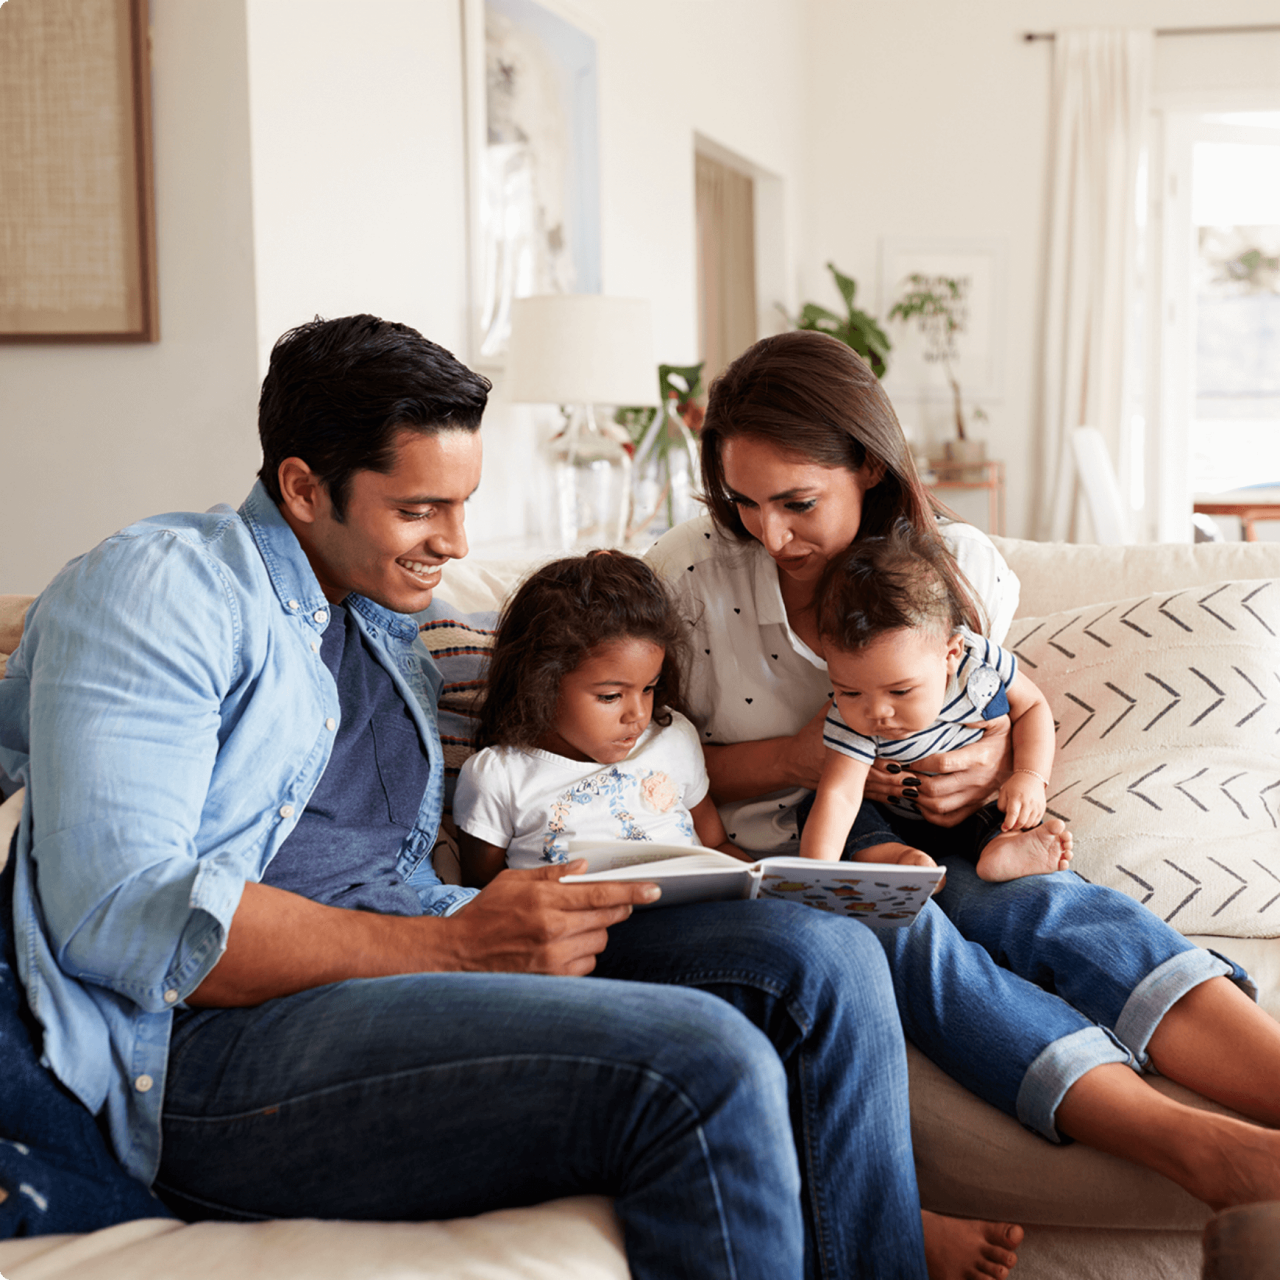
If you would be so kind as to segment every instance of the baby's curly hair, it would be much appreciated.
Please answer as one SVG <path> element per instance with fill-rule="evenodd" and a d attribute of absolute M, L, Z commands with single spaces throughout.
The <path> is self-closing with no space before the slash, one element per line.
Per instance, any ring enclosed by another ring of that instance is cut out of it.
<path fill-rule="evenodd" d="M 665 655 L 654 696 L 654 721 L 663 726 L 670 723 L 672 710 L 682 710 L 682 673 L 686 667 L 688 632 L 666 587 L 644 561 L 620 552 L 606 551 L 556 560 L 536 570 L 511 596 L 500 616 L 487 672 L 487 688 L 479 719 L 478 743 L 482 746 L 499 745 L 533 748 L 553 730 L 561 681 L 599 645 L 628 638 L 647 640 L 663 648 Z"/>
<path fill-rule="evenodd" d="M 919 533 L 906 519 L 898 519 L 888 534 L 858 540 L 828 564 L 815 592 L 816 627 L 824 641 L 845 652 L 859 652 L 887 632 L 905 629 L 927 629 L 953 636 L 961 625 L 978 630 L 955 586 L 948 552 L 941 539 Z"/>

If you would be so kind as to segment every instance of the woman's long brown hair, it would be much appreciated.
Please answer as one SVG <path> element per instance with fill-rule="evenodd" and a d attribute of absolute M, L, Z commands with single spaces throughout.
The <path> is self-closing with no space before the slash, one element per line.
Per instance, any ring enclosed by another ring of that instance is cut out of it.
<path fill-rule="evenodd" d="M 712 383 L 701 438 L 703 493 L 713 519 L 722 530 L 742 541 L 751 541 L 724 478 L 722 452 L 723 442 L 738 437 L 751 437 L 820 466 L 857 472 L 865 466 L 883 467 L 882 477 L 865 495 L 860 526 L 850 534 L 850 540 L 886 535 L 903 518 L 924 537 L 936 537 L 937 517 L 953 517 L 922 483 L 893 407 L 869 364 L 838 339 L 814 331 L 793 331 L 761 339 L 730 364 Z M 981 603 L 949 555 L 952 584 L 976 632 L 985 630 Z"/>

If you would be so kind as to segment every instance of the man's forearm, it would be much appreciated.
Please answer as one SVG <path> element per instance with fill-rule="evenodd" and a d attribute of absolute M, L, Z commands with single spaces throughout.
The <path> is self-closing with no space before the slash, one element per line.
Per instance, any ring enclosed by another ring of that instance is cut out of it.
<path fill-rule="evenodd" d="M 536 973 L 582 976 L 590 972 L 607 941 L 607 928 L 627 917 L 634 905 L 653 902 L 661 895 L 656 885 L 628 882 L 561 885 L 560 876 L 585 870 L 585 861 L 522 870 L 505 870 L 454 915 L 405 917 L 330 907 L 271 886 L 248 882 L 231 923 L 223 956 L 187 1001 L 194 1007 L 240 1007 L 347 979 L 411 973 L 457 971 Z"/>
<path fill-rule="evenodd" d="M 193 1007 L 233 1007 L 257 1005 L 269 999 L 347 979 L 464 967 L 450 948 L 454 932 L 448 918 L 391 916 L 332 907 L 275 887 L 248 882 L 231 924 L 224 954 L 187 1001 Z"/>

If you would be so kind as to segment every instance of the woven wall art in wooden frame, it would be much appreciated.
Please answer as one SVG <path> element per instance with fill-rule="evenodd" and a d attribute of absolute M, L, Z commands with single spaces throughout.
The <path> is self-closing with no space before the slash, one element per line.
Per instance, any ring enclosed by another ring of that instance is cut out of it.
<path fill-rule="evenodd" d="M 159 337 L 152 168 L 147 0 L 10 0 L 0 4 L 0 283 L 0 341 L 156 341 Z"/>

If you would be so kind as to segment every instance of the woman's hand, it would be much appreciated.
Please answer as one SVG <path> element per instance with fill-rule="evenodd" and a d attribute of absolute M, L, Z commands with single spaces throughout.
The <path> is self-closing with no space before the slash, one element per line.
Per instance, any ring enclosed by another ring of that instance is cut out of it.
<path fill-rule="evenodd" d="M 713 797 L 718 804 L 751 799 L 784 789 L 800 787 L 816 791 L 821 774 L 825 751 L 822 740 L 823 726 L 830 707 L 825 701 L 812 718 L 797 734 L 768 739 L 730 744 L 703 744 Z"/>
<path fill-rule="evenodd" d="M 982 739 L 964 748 L 927 757 L 908 767 L 881 760 L 877 761 L 869 774 L 864 793 L 867 798 L 883 802 L 900 796 L 914 801 L 925 818 L 935 825 L 947 827 L 956 825 L 977 810 L 995 794 L 1012 769 L 1012 746 L 1008 716 L 988 722 Z"/>
<path fill-rule="evenodd" d="M 824 725 L 831 708 L 830 702 L 826 701 L 800 731 L 784 742 L 790 744 L 786 752 L 786 763 L 790 773 L 789 784 L 816 791 L 822 771 L 826 754 L 823 742 Z"/>

